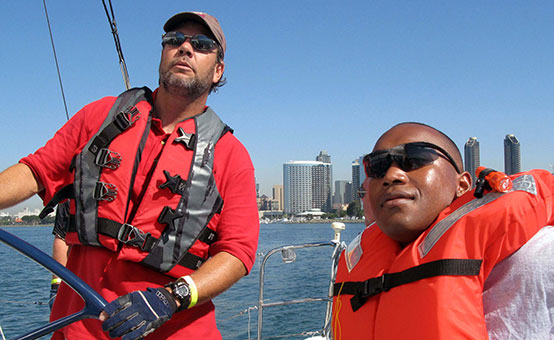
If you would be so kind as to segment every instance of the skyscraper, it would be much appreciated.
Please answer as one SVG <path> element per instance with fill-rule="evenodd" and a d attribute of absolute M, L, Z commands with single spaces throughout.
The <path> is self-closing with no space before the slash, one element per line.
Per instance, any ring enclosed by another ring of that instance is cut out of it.
<path fill-rule="evenodd" d="M 273 193 L 272 198 L 278 202 L 278 210 L 283 211 L 284 207 L 284 200 L 283 185 L 273 185 L 272 192 L 273 190 Z"/>
<path fill-rule="evenodd" d="M 473 181 L 474 186 L 475 184 L 475 173 L 476 169 L 480 166 L 480 157 L 479 142 L 476 137 L 470 137 L 465 144 L 464 149 L 464 167 L 465 171 L 467 171 L 471 174 Z"/>
<path fill-rule="evenodd" d="M 361 184 L 360 179 L 360 163 L 359 159 L 357 159 L 352 162 L 352 187 L 351 191 L 352 197 L 352 201 L 356 200 L 360 200 L 357 194 L 358 188 L 359 188 Z"/>
<path fill-rule="evenodd" d="M 518 139 L 512 134 L 507 134 L 504 140 L 504 154 L 505 174 L 509 175 L 517 173 L 521 171 L 520 146 Z"/>
<path fill-rule="evenodd" d="M 331 207 L 332 179 L 332 167 L 330 163 L 326 163 L 319 161 L 290 161 L 283 165 L 284 204 L 284 213 L 294 214 L 306 211 L 312 209 L 320 209 L 323 211 L 329 211 Z"/>
<path fill-rule="evenodd" d="M 335 183 L 335 190 L 333 198 L 333 203 L 336 204 L 343 204 L 348 203 L 350 197 L 349 196 L 347 201 L 345 194 L 346 196 L 347 187 L 350 182 L 345 180 L 336 180 Z"/>
<path fill-rule="evenodd" d="M 319 161 L 325 163 L 331 163 L 331 159 L 330 155 L 328 155 L 326 150 L 322 150 L 318 156 L 316 156 L 316 161 Z"/>

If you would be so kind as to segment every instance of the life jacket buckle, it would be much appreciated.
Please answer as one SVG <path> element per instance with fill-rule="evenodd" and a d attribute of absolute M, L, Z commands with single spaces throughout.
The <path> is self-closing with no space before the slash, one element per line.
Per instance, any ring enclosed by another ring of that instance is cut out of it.
<path fill-rule="evenodd" d="M 108 168 L 113 170 L 116 169 L 120 166 L 121 160 L 122 159 L 120 154 L 116 152 L 110 150 L 106 148 L 102 148 L 98 153 L 95 162 L 98 166 Z"/>
<path fill-rule="evenodd" d="M 117 195 L 117 188 L 114 184 L 102 182 L 96 182 L 96 186 L 93 194 L 93 198 L 97 200 L 112 201 L 114 200 Z"/>
<path fill-rule="evenodd" d="M 176 194 L 183 195 L 186 191 L 187 186 L 187 182 L 181 178 L 179 174 L 175 175 L 176 176 L 171 176 L 169 171 L 165 170 L 163 170 L 163 172 L 166 178 L 165 182 L 158 187 L 161 189 L 168 188 L 171 192 Z"/>
<path fill-rule="evenodd" d="M 124 244 L 140 248 L 143 252 L 146 248 L 147 242 L 151 235 L 150 233 L 145 233 L 140 230 L 132 225 L 126 223 L 122 224 L 118 232 L 117 239 Z"/>
<path fill-rule="evenodd" d="M 126 108 L 124 111 L 119 112 L 114 118 L 114 124 L 122 131 L 126 130 L 127 129 L 137 121 L 140 117 L 138 109 L 134 106 Z"/>

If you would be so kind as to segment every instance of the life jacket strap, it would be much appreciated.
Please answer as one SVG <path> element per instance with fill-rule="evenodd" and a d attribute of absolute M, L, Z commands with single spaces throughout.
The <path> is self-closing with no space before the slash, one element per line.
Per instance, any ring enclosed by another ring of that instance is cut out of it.
<path fill-rule="evenodd" d="M 137 247 L 146 252 L 150 252 L 155 244 L 159 239 L 154 237 L 149 233 L 145 233 L 139 229 L 127 223 L 123 224 L 106 218 L 99 218 L 97 223 L 98 227 L 98 233 L 115 239 L 129 246 Z M 199 268 L 206 259 L 188 252 L 187 252 L 178 264 L 187 268 L 195 270 Z M 209 245 L 215 242 L 217 238 L 217 233 L 209 228 L 205 227 L 198 236 L 198 240 Z M 75 215 L 70 215 L 70 220 L 68 232 L 76 232 L 76 222 Z"/>
<path fill-rule="evenodd" d="M 41 220 L 54 211 L 54 207 L 59 203 L 64 200 L 70 198 L 74 198 L 73 184 L 69 184 L 64 187 L 57 192 L 55 194 L 49 202 L 45 206 L 38 216 Z"/>
<path fill-rule="evenodd" d="M 200 257 L 189 252 L 186 252 L 182 259 L 177 264 L 190 269 L 197 270 L 207 259 Z"/>
<path fill-rule="evenodd" d="M 400 272 L 384 274 L 378 277 L 371 278 L 365 281 L 339 282 L 335 283 L 333 293 L 334 297 L 340 294 L 354 295 L 350 300 L 353 311 L 355 311 L 362 307 L 367 301 L 371 297 L 401 285 L 411 283 L 423 279 L 438 276 L 444 276 L 448 275 L 459 276 L 472 276 L 479 275 L 482 262 L 482 260 L 470 259 L 443 259 L 422 264 L 405 270 Z"/>
<path fill-rule="evenodd" d="M 114 138 L 127 129 L 133 125 L 140 117 L 138 109 L 134 106 L 130 106 L 116 114 L 111 122 L 103 128 L 103 129 L 94 139 L 92 143 L 89 147 L 89 151 L 95 155 L 95 156 L 99 153 L 101 149 L 108 145 Z"/>

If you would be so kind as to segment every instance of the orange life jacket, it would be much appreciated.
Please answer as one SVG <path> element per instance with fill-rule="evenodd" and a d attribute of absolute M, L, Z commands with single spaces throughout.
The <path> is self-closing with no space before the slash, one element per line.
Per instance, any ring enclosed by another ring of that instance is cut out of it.
<path fill-rule="evenodd" d="M 518 249 L 542 227 L 553 223 L 553 176 L 545 171 L 538 170 L 512 176 L 514 187 L 511 193 L 490 193 L 479 199 L 474 198 L 472 192 L 465 194 L 440 213 L 435 223 L 411 243 L 403 248 L 387 236 L 375 225 L 369 226 L 352 245 L 347 248 L 340 258 L 334 290 L 333 317 L 333 328 L 334 340 L 368 339 L 488 339 L 483 312 L 482 292 L 485 280 L 495 265 Z"/>

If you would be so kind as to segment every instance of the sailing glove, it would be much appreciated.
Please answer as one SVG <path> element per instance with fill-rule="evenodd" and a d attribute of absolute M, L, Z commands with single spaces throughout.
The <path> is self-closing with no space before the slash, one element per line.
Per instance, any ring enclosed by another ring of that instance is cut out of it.
<path fill-rule="evenodd" d="M 105 307 L 104 311 L 108 314 L 108 318 L 103 322 L 102 327 L 104 331 L 108 331 L 111 338 L 122 337 L 122 340 L 137 340 L 142 338 L 153 332 L 164 323 L 170 319 L 173 314 L 178 308 L 172 294 L 163 288 L 149 288 L 145 291 L 135 291 L 120 297 L 110 303 Z"/>

